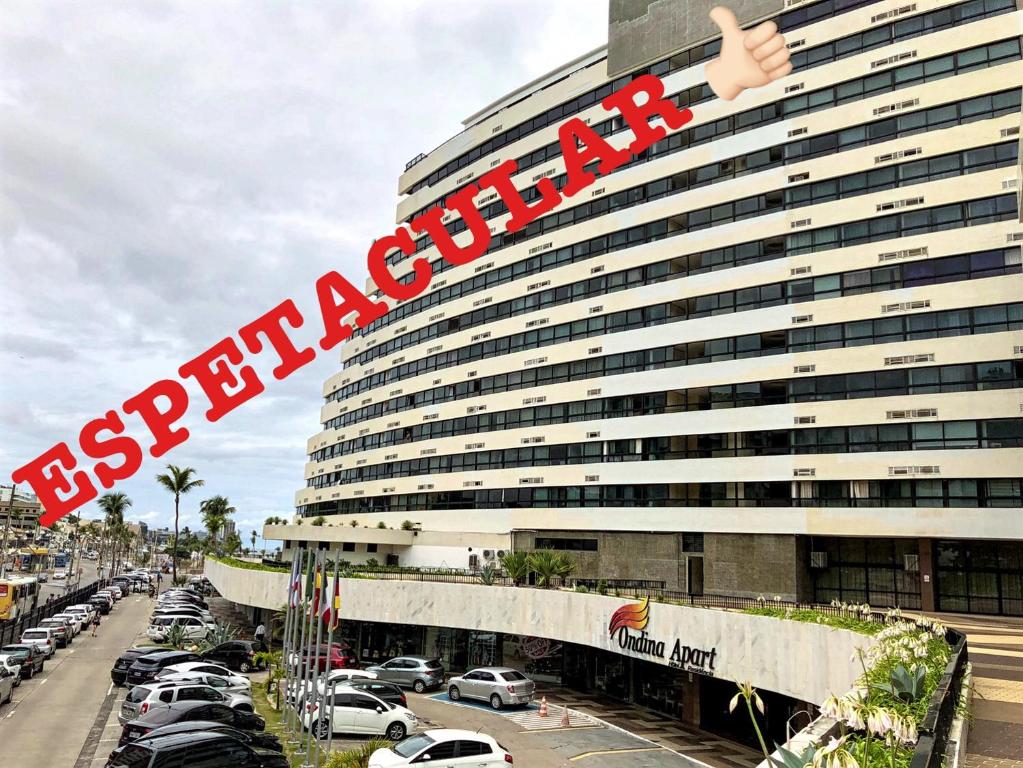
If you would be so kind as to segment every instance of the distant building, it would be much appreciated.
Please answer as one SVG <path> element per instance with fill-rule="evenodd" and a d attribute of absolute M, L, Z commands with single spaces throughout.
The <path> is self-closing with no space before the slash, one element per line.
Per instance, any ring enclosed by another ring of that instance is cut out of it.
<path fill-rule="evenodd" d="M 10 523 L 12 535 L 22 535 L 30 533 L 39 527 L 39 518 L 44 509 L 35 494 L 27 491 L 16 490 L 11 486 L 0 486 L 0 532 Z"/>

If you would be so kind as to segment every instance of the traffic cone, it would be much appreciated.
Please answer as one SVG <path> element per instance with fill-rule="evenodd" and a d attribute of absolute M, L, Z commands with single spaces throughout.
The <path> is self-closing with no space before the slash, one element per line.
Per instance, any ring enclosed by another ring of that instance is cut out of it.
<path fill-rule="evenodd" d="M 566 728 L 571 727 L 570 721 L 569 710 L 567 706 L 563 707 L 563 714 L 560 725 Z"/>
<path fill-rule="evenodd" d="M 548 717 L 548 706 L 547 701 L 545 695 L 541 700 L 539 706 L 539 716 L 544 717 Z"/>

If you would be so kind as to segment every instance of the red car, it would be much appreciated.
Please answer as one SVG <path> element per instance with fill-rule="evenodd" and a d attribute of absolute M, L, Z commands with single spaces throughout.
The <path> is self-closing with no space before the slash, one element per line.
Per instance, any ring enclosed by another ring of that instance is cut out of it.
<path fill-rule="evenodd" d="M 358 666 L 358 659 L 349 645 L 345 643 L 333 643 L 329 648 L 330 669 L 354 668 Z M 301 659 L 302 663 L 312 665 L 316 660 L 317 647 L 314 643 L 303 650 Z M 328 645 L 324 643 L 319 646 L 318 670 L 324 673 L 327 669 L 328 655 Z M 292 654 L 292 665 L 296 662 Z"/>

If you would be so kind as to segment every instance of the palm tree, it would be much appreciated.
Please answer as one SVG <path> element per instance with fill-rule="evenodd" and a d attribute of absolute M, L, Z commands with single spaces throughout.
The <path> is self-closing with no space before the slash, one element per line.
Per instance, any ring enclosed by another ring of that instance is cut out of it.
<path fill-rule="evenodd" d="M 132 500 L 123 493 L 113 493 L 107 492 L 96 501 L 98 505 L 104 513 L 104 524 L 111 542 L 111 556 L 110 577 L 115 574 L 117 543 L 123 529 L 125 512 L 132 504 Z"/>
<path fill-rule="evenodd" d="M 171 464 L 167 465 L 168 473 L 157 475 L 156 479 L 158 483 L 169 492 L 174 494 L 175 508 L 175 531 L 172 558 L 172 579 L 175 584 L 177 580 L 177 557 L 180 496 L 204 484 L 202 480 L 194 477 L 196 471 L 190 467 L 181 468 Z"/>
<path fill-rule="evenodd" d="M 257 536 L 257 532 L 253 529 L 250 533 L 250 537 L 251 545 L 253 553 L 255 552 L 255 545 Z"/>
<path fill-rule="evenodd" d="M 218 495 L 201 502 L 200 509 L 204 524 L 210 534 L 210 548 L 216 551 L 217 537 L 218 533 L 224 529 L 228 517 L 236 512 L 235 508 L 231 505 L 226 497 Z"/>
<path fill-rule="evenodd" d="M 507 553 L 500 558 L 501 565 L 508 577 L 512 579 L 513 585 L 518 586 L 523 580 L 527 578 L 530 568 L 527 553 L 520 551 L 515 551 Z"/>

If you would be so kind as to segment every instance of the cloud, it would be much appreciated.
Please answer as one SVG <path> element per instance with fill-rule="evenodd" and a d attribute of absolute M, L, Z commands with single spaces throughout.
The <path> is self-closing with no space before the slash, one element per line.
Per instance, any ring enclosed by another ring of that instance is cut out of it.
<path fill-rule="evenodd" d="M 310 314 L 313 282 L 325 270 L 338 269 L 359 285 L 364 280 L 363 257 L 372 238 L 393 226 L 397 178 L 408 159 L 459 132 L 461 119 L 538 75 L 605 42 L 607 5 L 599 0 L 406 2 L 363 0 L 327 3 L 66 2 L 16 1 L 6 3 L 0 41 L 0 283 L 6 287 L 0 353 L 0 410 L 5 438 L 0 447 L 0 474 L 7 483 L 12 470 L 62 439 L 73 443 L 81 424 L 113 407 L 290 295 Z M 216 424 L 189 420 L 192 439 L 160 460 L 148 459 L 136 477 L 120 485 L 150 525 L 173 525 L 173 500 L 151 480 L 167 462 L 194 466 L 207 485 L 182 499 L 182 525 L 198 526 L 197 503 L 215 492 L 229 496 L 246 530 L 269 515 L 289 514 L 302 479 L 306 439 L 317 431 L 322 381 L 338 368 L 336 353 L 321 353 L 317 360 Z"/>

